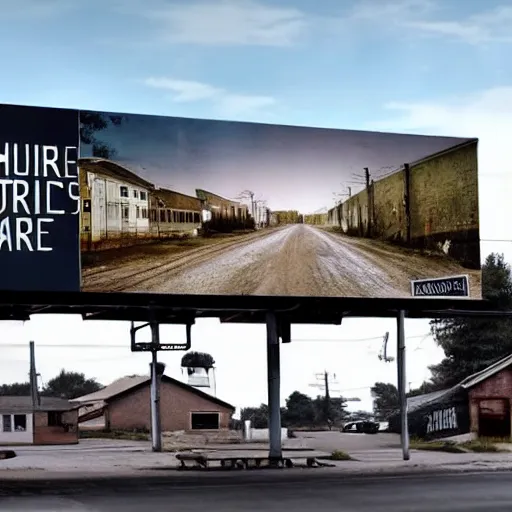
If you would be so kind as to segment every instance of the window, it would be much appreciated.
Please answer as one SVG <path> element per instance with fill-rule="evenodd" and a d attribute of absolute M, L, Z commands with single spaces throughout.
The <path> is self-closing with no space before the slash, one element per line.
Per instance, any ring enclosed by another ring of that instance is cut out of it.
<path fill-rule="evenodd" d="M 141 216 L 143 219 L 147 219 L 148 217 L 148 212 L 147 208 L 141 208 Z"/>
<path fill-rule="evenodd" d="M 136 206 L 136 218 L 140 218 L 141 215 L 140 208 L 139 206 Z"/>
<path fill-rule="evenodd" d="M 129 206 L 128 208 L 127 206 L 122 208 L 122 219 L 124 220 L 128 220 L 129 218 Z"/>
<path fill-rule="evenodd" d="M 51 411 L 49 412 L 48 413 L 48 426 L 62 426 L 62 413 L 60 412 L 55 411 Z"/>
<path fill-rule="evenodd" d="M 194 213 L 194 223 L 196 224 L 200 223 L 200 214 L 198 213 Z"/>
<path fill-rule="evenodd" d="M 14 429 L 15 431 L 20 432 L 26 431 L 27 427 L 27 418 L 25 414 L 17 414 L 19 415 L 14 415 Z"/>
<path fill-rule="evenodd" d="M 157 211 L 155 209 L 151 209 L 150 212 L 150 219 L 152 222 L 156 222 L 157 220 Z"/>
<path fill-rule="evenodd" d="M 179 221 L 179 216 L 178 212 L 174 211 L 173 212 L 173 222 L 176 223 Z"/>
<path fill-rule="evenodd" d="M 134 189 L 133 192 L 133 197 L 136 199 L 138 199 L 139 195 L 139 192 L 138 191 Z"/>
<path fill-rule="evenodd" d="M 3 432 L 12 432 L 12 422 L 11 415 L 4 415 L 2 416 Z"/>
<path fill-rule="evenodd" d="M 192 430 L 219 430 L 219 413 L 192 413 L 191 416 Z"/>
<path fill-rule="evenodd" d="M 145 201 L 147 200 L 147 193 L 144 191 L 140 191 L 140 200 Z"/>
<path fill-rule="evenodd" d="M 179 212 L 179 221 L 180 223 L 184 223 L 185 221 L 185 212 Z"/>
<path fill-rule="evenodd" d="M 123 197 L 128 198 L 129 196 L 128 187 L 126 186 L 120 186 L 120 196 Z"/>
<path fill-rule="evenodd" d="M 166 221 L 166 211 L 162 209 L 161 209 L 159 213 L 160 221 L 160 222 L 165 223 Z"/>

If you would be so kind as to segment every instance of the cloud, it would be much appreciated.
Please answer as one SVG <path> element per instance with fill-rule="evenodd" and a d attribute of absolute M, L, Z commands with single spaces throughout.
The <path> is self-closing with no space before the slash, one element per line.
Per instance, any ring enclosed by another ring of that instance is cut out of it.
<path fill-rule="evenodd" d="M 171 78 L 162 78 L 150 77 L 143 82 L 149 87 L 163 90 L 171 92 L 171 97 L 173 101 L 182 103 L 209 100 L 222 114 L 235 116 L 252 112 L 275 104 L 276 102 L 274 98 L 267 96 L 237 94 L 231 93 L 227 90 L 203 83 L 195 81 L 179 80 Z"/>
<path fill-rule="evenodd" d="M 277 46 L 285 47 L 293 45 L 299 39 L 307 25 L 306 15 L 298 9 L 292 8 L 268 6 L 253 0 L 219 0 L 215 2 L 190 0 L 189 2 L 166 4 L 147 10 L 145 15 L 163 25 L 162 37 L 169 42 L 178 43 L 218 45 L 244 45 Z"/>
<path fill-rule="evenodd" d="M 396 0 L 384 1 L 377 3 L 370 0 L 364 0 L 357 3 L 346 19 L 356 23 L 375 23 L 382 27 L 390 28 L 394 30 L 398 27 L 412 31 L 415 35 L 449 37 L 471 44 L 477 44 L 489 42 L 512 42 L 512 6 L 504 5 L 470 15 L 465 18 L 447 19 L 442 9 L 446 7 L 441 1 L 427 0 Z"/>
<path fill-rule="evenodd" d="M 401 102 L 393 102 L 385 105 L 385 111 L 390 114 L 387 120 L 370 123 L 365 128 L 376 130 L 452 136 L 479 137 L 478 155 L 480 183 L 480 222 L 482 239 L 503 240 L 512 240 L 512 233 L 509 220 L 512 216 L 512 176 L 509 171 L 512 167 L 512 86 L 491 88 L 465 97 L 449 98 L 441 100 L 421 101 L 409 103 Z M 482 246 L 482 257 L 494 250 L 505 253 L 509 261 L 512 261 L 512 243 L 489 243 Z"/>
<path fill-rule="evenodd" d="M 168 78 L 148 78 L 145 82 L 146 85 L 150 87 L 170 91 L 173 93 L 173 100 L 177 102 L 191 102 L 214 98 L 224 94 L 224 90 L 203 83 L 192 81 L 179 80 Z"/>
<path fill-rule="evenodd" d="M 453 21 L 419 21 L 407 23 L 409 27 L 421 30 L 432 35 L 449 36 L 462 41 L 472 44 L 477 44 L 491 42 L 512 42 L 512 6 L 507 6 L 503 5 L 495 8 L 494 9 L 470 16 L 463 20 Z"/>

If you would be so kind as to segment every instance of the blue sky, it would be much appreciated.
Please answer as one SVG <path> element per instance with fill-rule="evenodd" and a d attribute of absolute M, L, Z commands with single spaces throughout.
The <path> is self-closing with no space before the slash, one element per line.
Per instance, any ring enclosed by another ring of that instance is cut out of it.
<path fill-rule="evenodd" d="M 492 251 L 503 252 L 512 263 L 512 243 L 494 241 L 512 238 L 512 193 L 512 64 L 509 57 L 512 47 L 512 6 L 509 0 L 314 0 L 183 0 L 179 1 L 157 0 L 3 0 L 0 12 L 0 102 L 192 117 L 283 123 L 352 129 L 373 129 L 452 136 L 479 137 L 481 235 L 483 256 Z M 46 380 L 65 367 L 85 372 L 107 382 L 126 374 L 147 371 L 147 362 L 126 349 L 128 330 L 107 322 L 96 328 L 77 319 L 51 317 L 37 322 L 31 333 L 20 326 L 2 329 L 3 338 L 19 341 L 21 347 L 3 352 L 1 372 L 5 383 L 26 378 L 29 339 L 69 345 L 69 332 L 77 343 L 94 341 L 99 347 L 84 352 L 75 347 L 55 358 L 50 347 L 38 350 L 39 369 Z M 326 368 L 339 374 L 341 389 L 362 388 L 368 402 L 368 387 L 378 380 L 394 381 L 395 369 L 378 361 L 379 339 L 387 329 L 394 340 L 394 321 L 361 321 L 353 320 L 340 327 L 299 327 L 293 335 L 304 338 L 354 339 L 373 338 L 369 343 L 290 344 L 282 360 L 290 367 L 283 375 L 283 394 L 298 388 L 306 393 L 313 374 Z M 266 400 L 264 330 L 249 332 L 248 327 L 209 326 L 200 327 L 196 349 L 210 350 L 217 361 L 220 397 L 238 404 L 257 403 Z M 428 323 L 409 321 L 406 330 L 409 346 L 408 380 L 417 385 L 428 376 L 426 366 L 438 361 L 442 354 L 428 335 Z M 238 359 L 251 360 L 251 375 L 235 387 L 231 385 Z M 227 343 L 234 338 L 247 340 L 247 344 Z M 172 366 L 178 356 L 164 355 Z M 119 343 L 119 349 L 106 348 L 107 343 Z"/>

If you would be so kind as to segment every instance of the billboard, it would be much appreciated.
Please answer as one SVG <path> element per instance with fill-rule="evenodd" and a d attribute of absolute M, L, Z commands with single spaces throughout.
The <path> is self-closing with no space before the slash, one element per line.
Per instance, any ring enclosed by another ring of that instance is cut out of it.
<path fill-rule="evenodd" d="M 477 139 L 411 135 L 100 112 L 0 105 L 0 238 L 1 290 L 112 292 L 162 294 L 382 298 L 422 297 L 414 292 L 413 282 L 467 276 L 467 297 L 481 298 L 477 162 Z"/>

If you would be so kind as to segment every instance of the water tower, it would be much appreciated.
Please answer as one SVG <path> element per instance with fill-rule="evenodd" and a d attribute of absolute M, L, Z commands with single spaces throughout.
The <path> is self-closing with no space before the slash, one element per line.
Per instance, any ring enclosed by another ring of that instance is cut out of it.
<path fill-rule="evenodd" d="M 195 388 L 206 388 L 210 390 L 215 397 L 216 395 L 215 368 L 215 362 L 212 356 L 206 353 L 192 351 L 185 354 L 182 359 L 181 363 L 182 371 L 186 371 L 187 377 L 187 384 Z"/>

